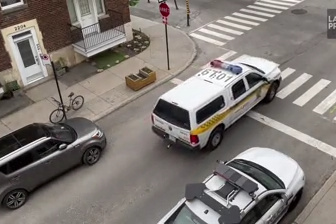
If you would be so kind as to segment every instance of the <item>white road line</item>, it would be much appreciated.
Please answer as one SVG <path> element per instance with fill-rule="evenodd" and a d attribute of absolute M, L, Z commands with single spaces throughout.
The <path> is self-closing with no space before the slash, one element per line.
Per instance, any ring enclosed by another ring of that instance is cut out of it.
<path fill-rule="evenodd" d="M 259 12 L 254 10 L 244 9 L 240 9 L 240 11 L 249 13 L 258 15 L 263 16 L 270 17 L 274 17 L 275 15 L 267 13 Z"/>
<path fill-rule="evenodd" d="M 252 16 L 240 13 L 236 13 L 236 12 L 232 14 L 232 15 L 240 17 L 254 20 L 264 22 L 265 22 L 269 19 L 259 18 L 261 17 Z"/>
<path fill-rule="evenodd" d="M 176 85 L 178 85 L 182 83 L 183 82 L 185 81 L 175 78 L 174 78 L 170 80 L 170 82 Z"/>
<path fill-rule="evenodd" d="M 276 96 L 281 99 L 283 99 L 287 97 L 289 95 L 306 82 L 313 76 L 306 73 L 304 73 L 296 79 L 278 92 Z"/>
<path fill-rule="evenodd" d="M 327 112 L 336 102 L 336 90 L 335 90 L 317 106 L 313 109 L 313 111 L 321 115 Z"/>
<path fill-rule="evenodd" d="M 296 5 L 292 3 L 280 2 L 281 1 L 266 0 L 260 0 L 260 1 L 273 4 L 278 5 L 290 6 L 289 7 Z"/>
<path fill-rule="evenodd" d="M 291 68 L 287 68 L 281 72 L 281 74 L 282 80 L 286 79 L 286 78 L 296 71 L 296 70 Z"/>
<path fill-rule="evenodd" d="M 261 123 L 277 130 L 302 142 L 330 155 L 336 157 L 336 148 L 321 141 L 308 135 L 290 127 L 277 121 L 258 113 L 253 111 L 247 112 L 247 116 Z"/>
<path fill-rule="evenodd" d="M 225 16 L 227 17 L 223 17 L 226 19 L 242 23 L 252 25 L 257 26 L 260 24 L 258 23 L 249 21 L 241 19 L 236 18 L 229 16 Z"/>
<path fill-rule="evenodd" d="M 225 43 L 220 41 L 215 40 L 211 38 L 210 38 L 194 33 L 190 34 L 189 35 L 191 36 L 198 39 L 211 43 L 216 45 L 221 46 L 225 45 Z"/>
<path fill-rule="evenodd" d="M 287 7 L 277 6 L 275 5 L 258 2 L 256 2 L 253 4 L 267 7 L 279 9 L 286 10 L 289 8 Z"/>
<path fill-rule="evenodd" d="M 304 105 L 309 101 L 321 91 L 328 85 L 329 85 L 331 81 L 323 79 L 322 79 L 318 82 L 303 94 L 293 102 L 295 104 L 302 107 Z"/>
<path fill-rule="evenodd" d="M 215 22 L 220 23 L 224 25 L 230 26 L 236 28 L 238 28 L 244 30 L 251 30 L 252 28 L 250 27 L 237 24 L 226 21 L 220 20 L 218 20 Z"/>
<path fill-rule="evenodd" d="M 203 33 L 211 35 L 227 40 L 232 40 L 236 38 L 230 36 L 219 33 L 203 28 L 202 28 L 197 31 L 199 31 Z"/>
<path fill-rule="evenodd" d="M 293 0 L 281 0 L 281 1 L 294 3 L 297 4 L 302 2 L 303 1 Z"/>
<path fill-rule="evenodd" d="M 275 13 L 281 13 L 282 11 L 270 9 L 265 8 L 252 5 L 246 6 L 249 8 L 255 9 L 268 12 Z"/>
<path fill-rule="evenodd" d="M 208 27 L 220 30 L 225 32 L 230 33 L 237 35 L 242 35 L 244 32 L 234 30 L 220 26 L 213 24 L 209 24 Z"/>
<path fill-rule="evenodd" d="M 217 58 L 215 59 L 219 60 L 224 61 L 230 58 L 231 57 L 232 57 L 238 52 L 232 51 L 228 51 L 228 52 Z M 210 67 L 210 63 L 205 64 L 207 65 L 202 66 L 202 70 L 203 69 Z"/>

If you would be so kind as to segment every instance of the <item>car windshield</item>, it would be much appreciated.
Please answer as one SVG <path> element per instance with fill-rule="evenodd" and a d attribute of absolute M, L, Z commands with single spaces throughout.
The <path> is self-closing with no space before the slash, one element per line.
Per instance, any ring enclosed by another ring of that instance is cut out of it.
<path fill-rule="evenodd" d="M 161 99 L 160 99 L 157 104 L 154 110 L 154 114 L 155 114 L 161 118 L 172 124 L 182 128 L 190 130 L 190 124 L 189 113 L 188 111 L 173 104 L 167 102 Z"/>
<path fill-rule="evenodd" d="M 175 212 L 165 224 L 207 224 L 197 216 L 190 210 L 186 204 L 184 204 L 180 209 Z"/>
<path fill-rule="evenodd" d="M 76 138 L 76 132 L 69 126 L 65 124 L 57 124 L 53 125 L 45 125 L 45 127 L 47 131 L 51 136 L 52 137 L 58 140 L 63 142 L 70 143 L 74 142 Z"/>
<path fill-rule="evenodd" d="M 250 161 L 248 161 L 240 159 L 236 159 L 228 163 L 227 165 L 232 167 L 246 174 L 261 184 L 268 190 L 280 189 L 284 189 L 286 187 L 285 186 L 281 180 L 274 174 L 268 170 L 261 166 Z"/>
<path fill-rule="evenodd" d="M 256 70 L 263 74 L 265 74 L 265 72 L 258 68 L 249 64 L 244 63 L 240 63 L 246 66 Z"/>

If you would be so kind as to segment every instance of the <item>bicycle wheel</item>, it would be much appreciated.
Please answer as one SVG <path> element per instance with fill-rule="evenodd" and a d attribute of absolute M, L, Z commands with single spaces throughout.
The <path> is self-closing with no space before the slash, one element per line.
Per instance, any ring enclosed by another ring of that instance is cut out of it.
<path fill-rule="evenodd" d="M 64 117 L 64 113 L 62 109 L 56 109 L 53 111 L 52 112 L 49 117 L 49 121 L 54 124 L 58 123 L 62 121 Z"/>
<path fill-rule="evenodd" d="M 84 102 L 84 97 L 80 95 L 79 95 L 75 97 L 72 102 L 72 109 L 74 110 L 78 110 L 83 106 Z"/>

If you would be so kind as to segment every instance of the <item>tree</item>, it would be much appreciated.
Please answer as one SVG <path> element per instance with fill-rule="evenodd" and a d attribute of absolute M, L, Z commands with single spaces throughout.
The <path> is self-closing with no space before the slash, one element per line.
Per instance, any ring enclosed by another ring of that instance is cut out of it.
<path fill-rule="evenodd" d="M 139 0 L 129 0 L 129 6 L 134 7 L 132 6 L 136 6 L 139 2 Z"/>

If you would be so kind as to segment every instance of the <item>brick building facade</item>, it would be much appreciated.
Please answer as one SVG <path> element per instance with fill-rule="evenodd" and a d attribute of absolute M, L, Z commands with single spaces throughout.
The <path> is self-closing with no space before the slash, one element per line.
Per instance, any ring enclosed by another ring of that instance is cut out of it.
<path fill-rule="evenodd" d="M 7 82 L 15 80 L 22 86 L 27 86 L 49 76 L 50 78 L 50 68 L 42 64 L 41 54 L 49 54 L 53 61 L 57 61 L 61 58 L 70 67 L 82 61 L 86 58 L 117 45 L 128 40 L 132 39 L 132 32 L 128 2 L 128 0 L 0 0 L 1 4 L 0 19 L 0 81 L 3 85 Z"/>

